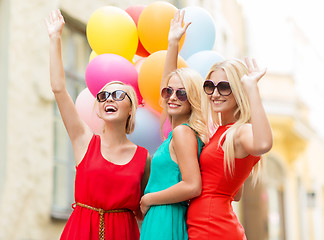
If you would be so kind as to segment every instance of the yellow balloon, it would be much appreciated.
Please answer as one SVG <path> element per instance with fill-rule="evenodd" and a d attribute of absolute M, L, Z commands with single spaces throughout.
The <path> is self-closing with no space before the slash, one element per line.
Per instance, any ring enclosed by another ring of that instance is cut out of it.
<path fill-rule="evenodd" d="M 139 18 L 137 27 L 138 31 L 139 38 L 141 42 L 144 47 L 149 53 L 153 53 L 160 50 L 167 50 L 168 44 L 168 37 L 170 26 L 171 19 L 173 19 L 174 15 L 177 10 L 177 8 L 171 4 L 166 2 L 159 1 L 151 4 L 146 7 L 142 12 Z M 184 36 L 180 42 L 180 49 L 184 42 Z"/>
<path fill-rule="evenodd" d="M 98 56 L 95 51 L 92 50 L 89 57 L 89 63 L 94 57 Z"/>
<path fill-rule="evenodd" d="M 87 36 L 88 41 L 91 47 L 98 55 L 106 53 L 111 53 L 119 55 L 131 61 L 136 53 L 138 42 L 138 38 L 137 29 L 135 24 L 133 20 L 127 12 L 117 7 L 109 6 L 105 6 L 95 11 L 91 16 L 88 22 L 86 30 Z"/>
<path fill-rule="evenodd" d="M 144 100 L 150 107 L 159 112 L 162 112 L 162 108 L 160 105 L 160 86 L 164 67 L 166 56 L 167 50 L 161 50 L 163 51 L 158 51 L 152 54 L 145 59 L 141 66 L 139 71 L 138 84 L 140 92 Z M 178 68 L 188 67 L 185 60 L 180 56 L 178 58 Z"/>

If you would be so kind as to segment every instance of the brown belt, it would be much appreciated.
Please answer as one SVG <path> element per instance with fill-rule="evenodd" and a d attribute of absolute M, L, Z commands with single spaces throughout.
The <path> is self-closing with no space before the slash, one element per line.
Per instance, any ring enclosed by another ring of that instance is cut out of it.
<path fill-rule="evenodd" d="M 98 212 L 100 216 L 99 231 L 99 240 L 105 240 L 105 225 L 104 214 L 106 213 L 110 213 L 127 212 L 131 212 L 131 210 L 127 209 L 119 209 L 105 210 L 101 208 L 97 208 L 84 204 L 77 202 L 76 203 L 72 205 L 76 206 L 75 205 L 82 207 Z"/>

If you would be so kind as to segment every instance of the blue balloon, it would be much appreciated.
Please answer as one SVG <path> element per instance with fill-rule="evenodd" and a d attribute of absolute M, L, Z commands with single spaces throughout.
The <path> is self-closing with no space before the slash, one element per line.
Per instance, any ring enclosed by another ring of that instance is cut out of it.
<path fill-rule="evenodd" d="M 134 143 L 138 145 L 146 148 L 149 152 L 151 156 L 154 154 L 157 149 L 162 143 L 160 120 L 160 118 L 155 114 L 148 109 L 144 107 L 139 107 L 136 113 L 135 124 L 135 128 L 132 134 L 128 135 L 128 139 Z"/>
<path fill-rule="evenodd" d="M 185 15 L 184 19 L 185 23 L 190 22 L 192 23 L 188 28 L 186 32 L 185 40 L 181 50 L 179 54 L 186 60 L 192 55 L 200 51 L 207 50 L 212 50 L 215 42 L 216 34 L 216 30 L 214 21 L 211 15 L 203 8 L 194 6 L 190 6 L 183 9 L 185 11 Z"/>
<path fill-rule="evenodd" d="M 210 51 L 201 51 L 197 53 L 196 53 L 187 59 L 186 61 L 189 67 L 195 70 L 200 73 L 203 78 L 205 79 L 211 67 L 216 63 L 224 60 L 224 59 L 221 55 L 214 51 L 208 50 Z"/>

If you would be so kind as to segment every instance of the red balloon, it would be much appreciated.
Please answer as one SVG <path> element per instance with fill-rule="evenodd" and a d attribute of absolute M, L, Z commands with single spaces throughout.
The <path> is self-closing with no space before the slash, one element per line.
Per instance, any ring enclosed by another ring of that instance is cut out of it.
<path fill-rule="evenodd" d="M 125 10 L 131 17 L 137 26 L 138 21 L 139 17 L 143 10 L 146 6 L 142 5 L 134 5 L 129 7 Z M 145 57 L 149 56 L 150 54 L 143 46 L 140 40 L 139 40 L 138 44 L 138 48 L 137 49 L 136 54 L 140 56 Z"/>

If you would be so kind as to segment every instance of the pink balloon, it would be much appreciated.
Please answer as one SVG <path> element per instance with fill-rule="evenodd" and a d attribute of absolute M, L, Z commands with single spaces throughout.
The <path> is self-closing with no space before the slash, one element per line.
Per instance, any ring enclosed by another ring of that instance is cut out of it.
<path fill-rule="evenodd" d="M 95 105 L 96 100 L 90 92 L 88 88 L 87 88 L 82 91 L 81 91 L 76 100 L 75 105 L 77 111 L 80 117 L 90 128 L 94 133 L 98 134 L 102 132 L 104 124 L 103 120 L 97 116 L 98 109 L 98 105 L 97 104 Z"/>
<path fill-rule="evenodd" d="M 126 84 L 133 86 L 138 98 L 138 102 L 141 103 L 143 99 L 140 93 L 138 86 L 138 74 L 133 64 L 123 57 L 115 54 L 102 54 L 93 58 L 88 64 L 85 74 L 85 80 L 88 88 L 94 97 L 96 97 L 97 93 L 108 83 L 112 81 L 120 81 Z"/>
<path fill-rule="evenodd" d="M 165 138 L 168 138 L 170 131 L 171 133 L 172 128 L 171 124 L 168 118 L 167 118 L 163 125 L 163 134 Z"/>

